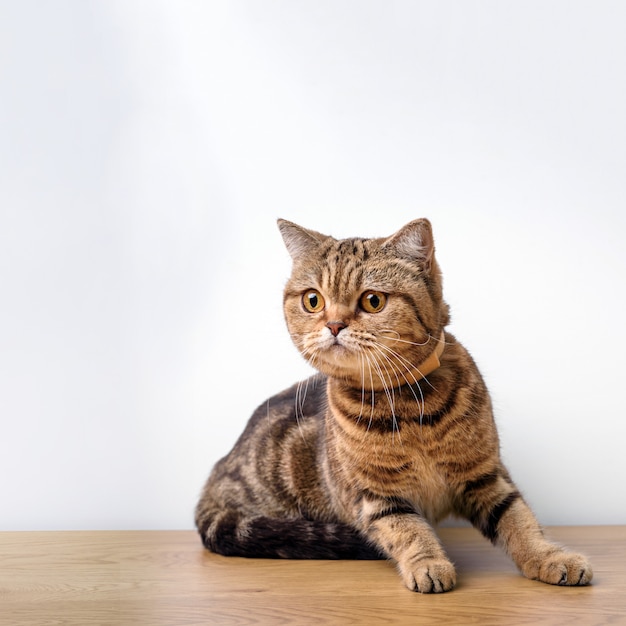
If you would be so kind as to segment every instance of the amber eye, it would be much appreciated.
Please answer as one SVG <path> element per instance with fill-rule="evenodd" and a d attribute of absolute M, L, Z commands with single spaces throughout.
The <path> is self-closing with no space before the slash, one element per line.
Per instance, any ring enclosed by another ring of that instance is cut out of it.
<path fill-rule="evenodd" d="M 359 302 L 362 309 L 368 313 L 377 313 L 383 310 L 387 301 L 387 297 L 384 293 L 376 291 L 367 291 L 362 294 Z"/>
<path fill-rule="evenodd" d="M 304 293 L 302 300 L 303 305 L 306 310 L 311 313 L 317 313 L 323 310 L 325 306 L 324 300 L 321 294 L 317 290 L 311 289 Z"/>

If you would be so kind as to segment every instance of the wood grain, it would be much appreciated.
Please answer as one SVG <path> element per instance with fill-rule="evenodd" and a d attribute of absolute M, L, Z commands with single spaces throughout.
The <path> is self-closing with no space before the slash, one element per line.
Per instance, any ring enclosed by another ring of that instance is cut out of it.
<path fill-rule="evenodd" d="M 438 532 L 459 573 L 457 589 L 442 595 L 418 595 L 405 589 L 393 566 L 388 562 L 255 560 L 222 557 L 205 552 L 193 531 L 71 532 L 0 532 L 0 624 L 15 625 L 161 625 L 176 626 L 221 624 L 229 626 L 295 624 L 333 625 L 458 624 L 496 625 L 518 624 L 579 625 L 626 624 L 626 526 L 556 527 L 549 529 L 549 536 L 589 555 L 596 574 L 592 586 L 584 588 L 561 588 L 525 580 L 506 557 L 470 528 L 443 528 Z"/>

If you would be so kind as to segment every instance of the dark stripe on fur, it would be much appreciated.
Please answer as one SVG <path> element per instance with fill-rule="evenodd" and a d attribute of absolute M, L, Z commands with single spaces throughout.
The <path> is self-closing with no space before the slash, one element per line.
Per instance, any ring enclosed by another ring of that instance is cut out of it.
<path fill-rule="evenodd" d="M 410 469 L 412 463 L 406 462 L 408 463 L 403 463 L 396 466 L 383 466 L 374 464 L 370 465 L 365 465 L 360 468 L 360 473 L 366 476 L 370 479 L 379 480 L 388 480 L 396 477 Z"/>
<path fill-rule="evenodd" d="M 473 473 L 480 467 L 485 465 L 492 458 L 492 454 L 490 450 L 485 450 L 484 452 L 478 453 L 473 458 L 469 459 L 464 462 L 458 461 L 448 461 L 446 460 L 436 461 L 437 466 L 448 475 L 452 475 L 458 477 Z"/>
<path fill-rule="evenodd" d="M 449 394 L 446 403 L 438 410 L 432 413 L 424 415 L 421 419 L 421 424 L 433 426 L 436 425 L 445 417 L 449 415 L 456 404 L 459 389 L 458 385 L 454 385 Z M 420 421 L 417 416 L 414 421 Z"/>
<path fill-rule="evenodd" d="M 416 509 L 408 500 L 396 497 L 387 498 L 387 506 L 379 512 L 372 515 L 369 519 L 370 524 L 383 518 L 392 515 L 416 514 Z"/>
<path fill-rule="evenodd" d="M 334 398 L 334 403 L 340 414 L 351 422 L 356 426 L 366 431 L 385 435 L 400 431 L 400 418 L 396 415 L 395 422 L 391 410 L 382 416 L 369 414 L 366 406 L 364 411 L 361 402 L 361 393 L 359 390 L 358 395 L 359 400 L 352 403 L 346 396 L 338 395 Z M 353 406 L 358 408 L 359 412 L 354 412 Z M 349 433 L 345 432 L 345 436 L 350 437 Z M 384 392 L 377 392 L 382 396 Z M 385 402 L 387 401 L 385 395 Z"/>
<path fill-rule="evenodd" d="M 472 481 L 468 481 L 465 487 L 464 491 L 466 495 L 470 494 L 472 492 L 480 490 L 486 487 L 491 487 L 498 479 L 500 475 L 498 471 L 494 471 L 486 474 Z"/>
<path fill-rule="evenodd" d="M 415 317 L 423 329 L 424 329 L 430 334 L 432 334 L 432 330 L 425 322 L 421 315 L 420 311 L 414 298 L 407 294 L 399 293 L 394 295 L 400 298 L 406 302 L 413 310 Z"/>
<path fill-rule="evenodd" d="M 400 432 L 401 426 L 399 418 L 396 416 L 395 421 L 392 415 L 390 415 L 382 419 L 378 418 L 362 420 L 360 423 L 366 431 L 369 431 L 384 435 Z"/>
<path fill-rule="evenodd" d="M 501 502 L 494 506 L 487 518 L 483 523 L 478 524 L 478 527 L 485 537 L 493 543 L 495 543 L 498 537 L 498 525 L 502 517 L 514 502 L 521 497 L 520 493 L 518 491 L 514 491 L 504 498 Z"/>
<path fill-rule="evenodd" d="M 347 239 L 339 242 L 337 248 L 337 256 L 335 264 L 336 268 L 340 267 L 341 259 L 346 259 L 347 263 L 343 266 L 342 271 L 336 271 L 335 280 L 333 286 L 335 294 L 341 293 L 345 285 L 353 283 L 353 275 L 358 268 L 358 264 L 354 262 L 359 250 L 359 245 L 362 249 L 362 241 L 357 239 Z"/>

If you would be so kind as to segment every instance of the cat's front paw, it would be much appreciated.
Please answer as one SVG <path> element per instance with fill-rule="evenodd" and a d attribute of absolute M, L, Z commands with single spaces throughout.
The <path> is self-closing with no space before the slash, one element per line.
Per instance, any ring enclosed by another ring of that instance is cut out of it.
<path fill-rule="evenodd" d="M 408 588 L 413 591 L 423 593 L 439 593 L 452 590 L 456 583 L 456 575 L 454 567 L 450 561 L 446 559 L 434 559 L 423 559 L 410 566 L 400 566 L 400 572 L 405 583 Z"/>
<path fill-rule="evenodd" d="M 589 563 L 585 557 L 575 553 L 559 550 L 548 555 L 541 560 L 533 563 L 529 563 L 527 567 L 523 568 L 523 572 L 527 577 L 541 581 L 550 584 L 566 586 L 580 586 L 589 584 L 593 576 L 593 572 Z"/>

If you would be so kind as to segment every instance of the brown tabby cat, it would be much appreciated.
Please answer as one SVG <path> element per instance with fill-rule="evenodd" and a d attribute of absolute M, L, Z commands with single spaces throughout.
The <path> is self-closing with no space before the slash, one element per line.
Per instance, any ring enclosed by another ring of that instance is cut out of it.
<path fill-rule="evenodd" d="M 557 585 L 586 585 L 593 576 L 588 560 L 548 541 L 499 457 L 499 443 L 486 386 L 470 354 L 445 330 L 450 312 L 442 297 L 442 277 L 435 258 L 431 226 L 427 219 L 413 221 L 389 238 L 337 240 L 280 219 L 279 227 L 293 262 L 293 271 L 284 291 L 284 313 L 293 341 L 305 358 L 321 373 L 269 399 L 257 409 L 230 454 L 215 464 L 196 509 L 196 525 L 207 549 L 225 555 L 284 558 L 393 558 L 408 589 L 422 592 L 443 592 L 455 587 L 455 571 L 430 525 L 451 513 L 469 519 L 490 541 L 503 547 L 526 577 Z"/>

